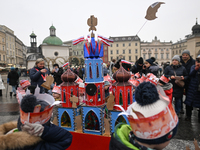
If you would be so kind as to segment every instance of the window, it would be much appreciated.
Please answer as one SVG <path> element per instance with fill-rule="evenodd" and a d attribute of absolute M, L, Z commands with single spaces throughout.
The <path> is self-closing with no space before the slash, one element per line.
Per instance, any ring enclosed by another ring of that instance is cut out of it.
<path fill-rule="evenodd" d="M 3 55 L 3 61 L 5 61 L 5 55 Z"/>
<path fill-rule="evenodd" d="M 0 55 L 0 62 L 1 60 L 1 53 Z"/>
<path fill-rule="evenodd" d="M 123 60 L 125 60 L 125 56 L 123 56 Z"/>
<path fill-rule="evenodd" d="M 117 61 L 119 59 L 118 55 L 117 57 Z"/>
<path fill-rule="evenodd" d="M 149 52 L 151 52 L 151 49 L 149 49 Z"/>
<path fill-rule="evenodd" d="M 181 53 L 181 50 L 179 50 L 179 53 Z"/>
<path fill-rule="evenodd" d="M 83 51 L 81 51 L 81 55 L 83 55 Z"/>
<path fill-rule="evenodd" d="M 107 55 L 107 51 L 104 51 L 104 55 Z"/>
<path fill-rule="evenodd" d="M 157 59 L 157 54 L 155 54 L 155 58 Z"/>
<path fill-rule="evenodd" d="M 119 54 L 119 50 L 116 50 L 116 54 Z"/>
<path fill-rule="evenodd" d="M 151 58 L 151 53 L 148 53 L 148 58 Z"/>
<path fill-rule="evenodd" d="M 12 48 L 10 43 L 10 50 Z"/>
<path fill-rule="evenodd" d="M 157 49 L 155 49 L 155 52 L 157 52 Z"/>
<path fill-rule="evenodd" d="M 123 47 L 125 47 L 125 44 L 123 42 Z"/>
<path fill-rule="evenodd" d="M 138 58 L 138 56 L 135 56 L 135 62 Z"/>
<path fill-rule="evenodd" d="M 131 61 L 131 56 L 129 56 L 129 61 Z"/>
<path fill-rule="evenodd" d="M 143 52 L 145 52 L 145 49 L 143 49 Z"/>
<path fill-rule="evenodd" d="M 111 49 L 110 54 L 113 54 L 113 51 Z"/>
<path fill-rule="evenodd" d="M 170 51 L 168 49 L 165 51 Z"/>
<path fill-rule="evenodd" d="M 143 59 L 146 59 L 146 54 L 143 54 Z"/>
<path fill-rule="evenodd" d="M 123 54 L 125 54 L 125 50 L 123 50 Z"/>
<path fill-rule="evenodd" d="M 3 52 L 4 50 L 4 45 L 3 47 Z"/>
<path fill-rule="evenodd" d="M 174 52 L 173 50 L 173 54 L 174 56 Z"/>
<path fill-rule="evenodd" d="M 57 56 L 58 56 L 58 52 L 54 52 L 54 55 Z"/>
<path fill-rule="evenodd" d="M 110 47 L 112 47 L 112 44 L 110 44 Z"/>
<path fill-rule="evenodd" d="M 107 47 L 105 45 L 104 50 L 107 50 Z"/>
<path fill-rule="evenodd" d="M 4 42 L 4 38 L 2 38 L 2 42 Z"/>
<path fill-rule="evenodd" d="M 161 59 L 163 59 L 163 53 L 161 53 Z"/>
<path fill-rule="evenodd" d="M 110 57 L 111 62 L 113 58 L 114 57 Z"/>
<path fill-rule="evenodd" d="M 135 49 L 135 53 L 138 53 L 138 51 L 139 50 Z"/>
<path fill-rule="evenodd" d="M 129 43 L 129 46 L 131 46 L 131 43 Z"/>
<path fill-rule="evenodd" d="M 116 47 L 118 47 L 118 44 L 116 44 Z"/>
<path fill-rule="evenodd" d="M 163 52 L 163 49 L 160 50 Z"/>
<path fill-rule="evenodd" d="M 178 50 L 176 50 L 176 54 L 178 54 Z"/>
<path fill-rule="evenodd" d="M 129 49 L 129 54 L 131 54 L 131 49 Z"/>
<path fill-rule="evenodd" d="M 169 58 L 169 54 L 167 52 L 166 57 L 168 60 Z"/>
<path fill-rule="evenodd" d="M 137 46 L 137 43 L 135 43 L 135 46 Z"/>

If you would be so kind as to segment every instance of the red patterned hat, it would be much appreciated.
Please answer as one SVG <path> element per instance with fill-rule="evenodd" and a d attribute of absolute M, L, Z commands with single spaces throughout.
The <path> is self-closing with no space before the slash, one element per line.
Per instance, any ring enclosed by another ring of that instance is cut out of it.
<path fill-rule="evenodd" d="M 21 87 L 23 88 L 27 87 L 31 85 L 29 81 L 27 80 L 21 80 L 20 83 Z"/>
<path fill-rule="evenodd" d="M 61 87 L 60 86 L 56 86 L 56 83 L 52 91 L 54 93 L 62 94 L 61 93 Z"/>
<path fill-rule="evenodd" d="M 160 80 L 165 83 L 168 83 L 170 81 L 169 78 L 168 78 L 163 75 L 162 75 L 159 80 Z"/>

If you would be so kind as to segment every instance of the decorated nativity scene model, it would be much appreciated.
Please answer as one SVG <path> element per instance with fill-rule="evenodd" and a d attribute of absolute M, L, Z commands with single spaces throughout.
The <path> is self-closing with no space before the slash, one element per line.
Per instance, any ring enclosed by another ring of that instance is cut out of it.
<path fill-rule="evenodd" d="M 93 32 L 94 29 L 96 32 L 97 18 L 91 16 L 87 22 L 90 27 L 89 31 L 92 29 L 91 38 L 85 40 L 84 48 L 85 68 L 85 77 L 84 90 L 80 90 L 79 84 L 75 82 L 80 78 L 69 69 L 61 76 L 63 83 L 59 86 L 61 86 L 61 93 L 62 107 L 58 108 L 58 121 L 59 126 L 71 131 L 90 134 L 110 136 L 113 131 L 116 124 L 120 122 L 124 122 L 128 124 L 128 119 L 124 115 L 118 116 L 121 111 L 118 107 L 114 107 L 115 103 L 120 106 L 126 110 L 129 105 L 133 102 L 132 93 L 132 84 L 128 81 L 131 76 L 122 66 L 113 76 L 116 81 L 113 85 L 113 90 L 109 97 L 105 102 L 104 82 L 103 69 L 103 62 L 101 58 L 103 55 L 103 44 L 109 44 L 106 42 L 112 42 L 111 40 L 104 37 L 100 36 L 100 41 L 95 41 L 95 35 Z M 85 98 L 82 103 L 79 103 L 79 94 L 83 94 Z M 82 41 L 83 41 L 83 37 L 73 41 L 74 45 Z"/>

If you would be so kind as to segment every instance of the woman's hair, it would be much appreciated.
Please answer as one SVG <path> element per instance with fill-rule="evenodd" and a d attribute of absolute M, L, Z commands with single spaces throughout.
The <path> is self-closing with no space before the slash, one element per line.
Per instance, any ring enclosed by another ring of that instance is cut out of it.
<path fill-rule="evenodd" d="M 35 63 L 35 67 L 37 67 L 37 64 L 45 60 L 42 58 L 38 58 Z"/>

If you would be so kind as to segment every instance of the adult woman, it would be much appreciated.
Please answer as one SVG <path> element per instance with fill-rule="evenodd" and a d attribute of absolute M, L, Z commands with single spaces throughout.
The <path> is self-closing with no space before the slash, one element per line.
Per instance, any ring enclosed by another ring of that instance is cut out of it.
<path fill-rule="evenodd" d="M 172 65 L 166 67 L 164 71 L 165 77 L 170 77 L 171 79 L 170 81 L 173 85 L 173 96 L 175 99 L 175 110 L 178 116 L 179 112 L 180 114 L 181 106 L 181 101 L 183 94 L 184 87 L 181 87 L 175 83 L 175 76 L 180 76 L 181 78 L 181 80 L 187 80 L 188 76 L 186 69 L 180 64 L 180 57 L 179 55 L 175 55 L 172 59 Z"/>
<path fill-rule="evenodd" d="M 16 95 L 16 86 L 18 85 L 18 81 L 19 77 L 18 73 L 16 72 L 14 67 L 11 67 L 11 70 L 8 74 L 7 83 L 10 83 L 8 84 L 12 86 L 12 91 L 10 92 L 10 96 L 12 96 L 13 92 L 15 97 Z"/>
<path fill-rule="evenodd" d="M 49 70 L 48 69 L 44 67 L 45 63 L 43 59 L 41 58 L 40 58 L 36 60 L 35 65 L 30 71 L 30 73 L 31 85 L 37 86 L 37 84 L 40 88 L 40 93 L 44 93 L 45 91 L 45 89 L 40 85 L 45 82 L 46 79 L 45 78 L 46 75 L 50 74 Z"/>
<path fill-rule="evenodd" d="M 189 76 L 190 78 L 190 82 L 188 88 L 187 94 L 185 102 L 186 106 L 186 120 L 189 121 L 191 120 L 192 111 L 192 107 L 200 108 L 200 55 L 198 55 L 196 59 L 195 65 L 192 66 L 190 70 Z M 200 112 L 199 110 L 198 118 L 200 119 Z"/>
<path fill-rule="evenodd" d="M 142 71 L 142 73 L 146 74 L 145 75 L 149 73 L 153 73 L 156 77 L 157 76 L 159 68 L 159 66 L 154 63 L 155 59 L 156 58 L 152 57 L 151 58 L 146 60 L 144 63 Z"/>

